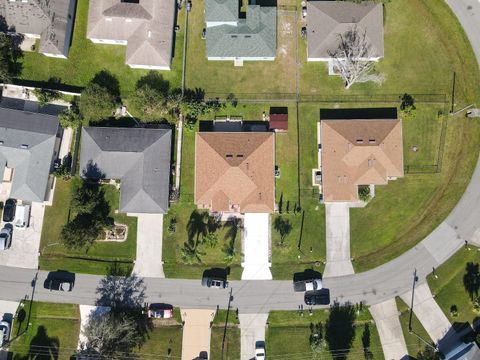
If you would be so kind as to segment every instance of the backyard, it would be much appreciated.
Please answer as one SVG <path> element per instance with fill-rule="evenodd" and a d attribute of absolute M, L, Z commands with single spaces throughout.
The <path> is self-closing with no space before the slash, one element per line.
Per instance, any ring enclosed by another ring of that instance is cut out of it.
<path fill-rule="evenodd" d="M 110 216 L 118 223 L 128 225 L 128 235 L 125 242 L 95 242 L 88 250 L 80 249 L 66 249 L 62 242 L 61 235 L 62 228 L 68 221 L 70 215 L 70 202 L 73 190 L 81 180 L 75 177 L 67 181 L 58 178 L 54 195 L 53 205 L 46 208 L 40 246 L 40 268 L 44 270 L 56 270 L 61 269 L 76 272 L 95 274 L 106 274 L 110 266 L 115 263 L 130 265 L 135 258 L 136 250 L 137 219 L 115 211 L 119 206 L 119 192 L 113 185 L 102 185 L 106 199 L 110 205 Z"/>

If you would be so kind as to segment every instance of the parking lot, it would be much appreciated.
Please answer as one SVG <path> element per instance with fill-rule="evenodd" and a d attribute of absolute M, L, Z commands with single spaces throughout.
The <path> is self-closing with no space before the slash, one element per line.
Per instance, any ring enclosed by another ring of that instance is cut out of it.
<path fill-rule="evenodd" d="M 24 230 L 18 230 L 14 228 L 12 234 L 12 243 L 9 249 L 0 251 L 0 265 L 36 269 L 38 268 L 38 257 L 45 207 L 44 203 L 32 203 L 31 208 L 30 223 L 29 227 Z M 5 224 L 2 220 L 1 227 L 3 228 Z"/>

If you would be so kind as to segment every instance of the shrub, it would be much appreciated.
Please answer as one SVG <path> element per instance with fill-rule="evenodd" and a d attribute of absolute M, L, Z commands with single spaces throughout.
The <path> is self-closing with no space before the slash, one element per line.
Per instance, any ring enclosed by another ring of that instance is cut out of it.
<path fill-rule="evenodd" d="M 370 186 L 366 185 L 361 185 L 359 186 L 358 187 L 358 193 L 360 200 L 365 201 L 363 202 L 368 202 L 371 198 L 370 190 Z"/>

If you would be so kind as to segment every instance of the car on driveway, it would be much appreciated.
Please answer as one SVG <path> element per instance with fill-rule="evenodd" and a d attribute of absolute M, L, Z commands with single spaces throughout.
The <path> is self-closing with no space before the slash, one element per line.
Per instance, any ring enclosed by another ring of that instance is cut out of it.
<path fill-rule="evenodd" d="M 9 248 L 10 248 L 12 240 L 12 231 L 11 227 L 7 226 L 6 226 L 0 230 L 0 250 L 6 250 Z"/>
<path fill-rule="evenodd" d="M 324 288 L 320 290 L 309 291 L 305 292 L 304 299 L 305 303 L 308 305 L 329 305 L 330 303 L 330 294 L 329 289 Z"/>
<path fill-rule="evenodd" d="M 149 305 L 148 313 L 148 317 L 151 318 L 158 318 L 165 319 L 172 318 L 173 316 L 173 306 L 168 304 L 156 303 L 154 303 Z"/>
<path fill-rule="evenodd" d="M 265 342 L 263 341 L 257 341 L 255 345 L 255 360 L 264 360 L 266 359 L 265 352 Z"/>
<path fill-rule="evenodd" d="M 6 200 L 4 207 L 3 214 L 3 221 L 6 222 L 11 222 L 14 220 L 16 207 L 16 200 L 11 198 Z"/>
<path fill-rule="evenodd" d="M 205 286 L 211 288 L 216 288 L 223 289 L 228 288 L 228 282 L 226 279 L 213 277 L 205 276 L 202 279 L 202 286 Z"/>
<path fill-rule="evenodd" d="M 0 347 L 2 347 L 5 343 L 9 341 L 10 335 L 10 323 L 6 321 L 0 321 Z"/>

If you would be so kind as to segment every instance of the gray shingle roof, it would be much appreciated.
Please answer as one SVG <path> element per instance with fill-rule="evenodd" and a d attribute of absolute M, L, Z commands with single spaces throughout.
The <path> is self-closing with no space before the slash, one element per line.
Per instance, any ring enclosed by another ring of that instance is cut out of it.
<path fill-rule="evenodd" d="M 90 0 L 87 31 L 87 38 L 118 41 L 127 41 L 126 64 L 134 66 L 145 66 L 170 67 L 173 50 L 173 45 L 175 10 L 175 0 L 141 0 L 137 3 L 122 2 L 118 0 Z"/>
<path fill-rule="evenodd" d="M 8 26 L 15 28 L 15 32 L 22 33 L 35 34 L 40 36 L 40 53 L 44 53 L 67 56 L 71 40 L 72 34 L 76 0 L 29 0 L 26 2 L 19 0 L 13 2 L 8 0 L 0 0 L 0 15 L 5 18 Z"/>
<path fill-rule="evenodd" d="M 275 57 L 276 53 L 276 7 L 261 7 L 257 5 L 248 5 L 247 10 L 246 19 L 239 19 L 238 26 L 224 25 L 209 27 L 206 30 L 206 49 L 207 57 L 237 57 L 241 58 L 256 57 Z"/>
<path fill-rule="evenodd" d="M 10 109 L 0 108 L 0 141 L 4 142 L 0 146 L 0 170 L 2 174 L 6 166 L 14 169 L 11 192 L 10 197 L 28 201 L 44 202 L 46 195 L 49 175 L 53 159 L 57 133 L 59 128 L 58 118 L 50 115 L 33 113 Z M 26 148 L 21 147 L 26 144 Z"/>
<path fill-rule="evenodd" d="M 134 213 L 164 213 L 168 212 L 170 171 L 171 149 L 171 129 L 117 128 L 93 127 L 82 128 L 80 164 L 83 176 L 91 178 L 98 178 L 117 179 L 121 180 L 120 199 L 120 211 Z"/>
<path fill-rule="evenodd" d="M 238 21 L 239 17 L 239 0 L 205 0 L 205 22 L 215 22 L 219 21 L 224 22 L 229 22 Z"/>
<path fill-rule="evenodd" d="M 330 58 L 329 52 L 333 52 L 338 49 L 339 41 L 339 35 L 351 30 L 355 26 L 360 33 L 365 32 L 367 40 L 371 47 L 371 52 L 374 57 L 383 57 L 384 53 L 383 4 L 367 1 L 360 3 L 354 3 L 346 1 L 308 1 L 307 6 L 307 28 L 308 50 L 308 58 Z"/>

